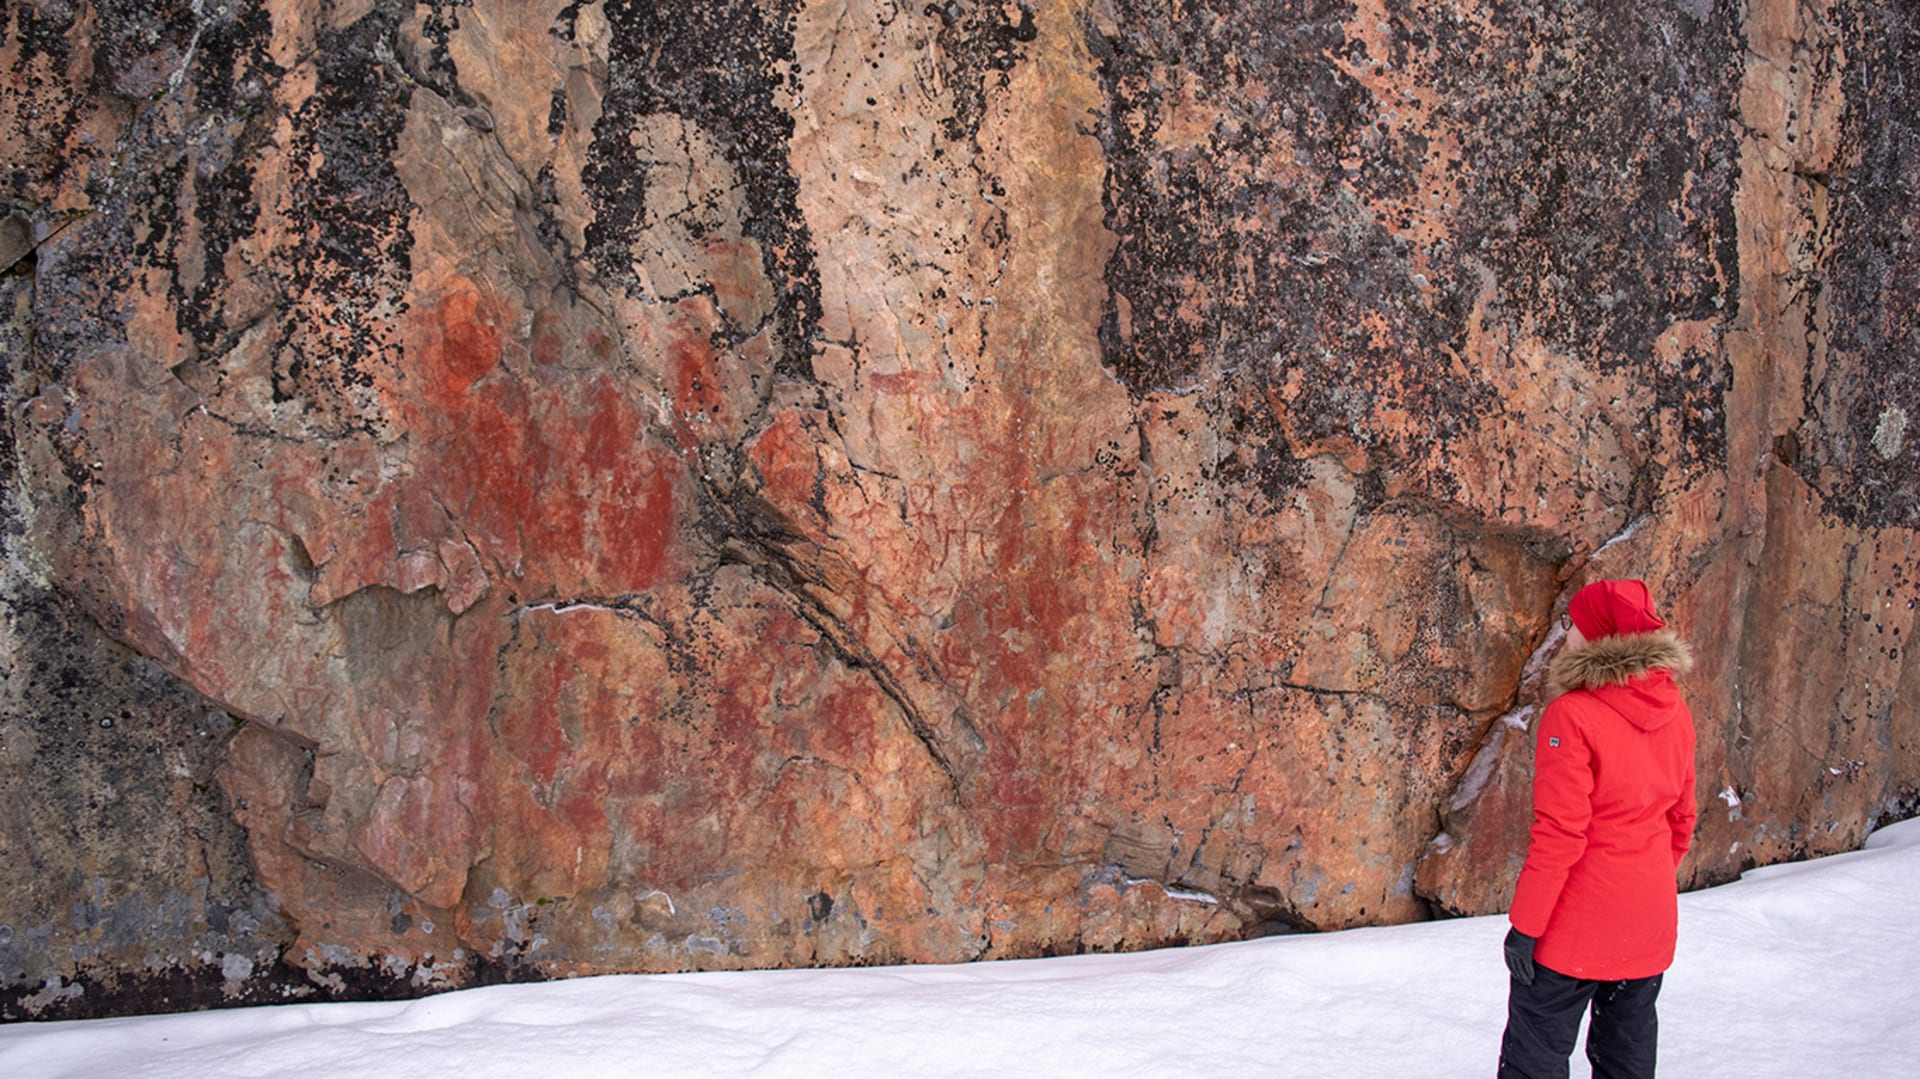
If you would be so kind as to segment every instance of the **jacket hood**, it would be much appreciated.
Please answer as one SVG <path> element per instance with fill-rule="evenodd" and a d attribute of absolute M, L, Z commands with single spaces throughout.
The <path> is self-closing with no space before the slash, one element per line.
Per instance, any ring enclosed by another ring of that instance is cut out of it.
<path fill-rule="evenodd" d="M 1670 675 L 1687 673 L 1694 666 L 1690 650 L 1674 631 L 1664 629 L 1650 632 L 1610 635 L 1556 656 L 1549 668 L 1549 695 L 1556 696 L 1575 690 L 1589 690 L 1642 729 L 1657 729 L 1679 715 L 1684 706 Z"/>

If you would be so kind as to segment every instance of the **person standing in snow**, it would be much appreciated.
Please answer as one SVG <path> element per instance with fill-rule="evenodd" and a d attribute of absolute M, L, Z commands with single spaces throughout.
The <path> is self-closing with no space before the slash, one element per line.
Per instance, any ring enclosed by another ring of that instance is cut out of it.
<path fill-rule="evenodd" d="M 1585 586 L 1569 603 L 1567 644 L 1550 666 L 1550 701 L 1537 731 L 1533 818 L 1527 855 L 1516 886 L 1504 950 L 1510 976 L 1509 1011 L 1497 1073 L 1504 1079 L 1565 1077 L 1583 1013 L 1592 1010 L 1586 1050 L 1596 1079 L 1654 1075 L 1657 1037 L 1656 997 L 1675 950 L 1677 919 L 1676 871 L 1690 844 L 1695 821 L 1695 735 L 1692 717 L 1673 680 L 1692 666 L 1686 644 L 1655 614 L 1647 586 L 1639 580 L 1604 580 Z"/>

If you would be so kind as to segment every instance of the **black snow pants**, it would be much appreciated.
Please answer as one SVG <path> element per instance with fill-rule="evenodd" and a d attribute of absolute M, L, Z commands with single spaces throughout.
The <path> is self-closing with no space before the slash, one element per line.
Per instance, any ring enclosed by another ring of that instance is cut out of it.
<path fill-rule="evenodd" d="M 1568 977 L 1536 964 L 1536 977 L 1529 987 L 1510 979 L 1509 1018 L 1502 1042 L 1498 1074 L 1501 1079 L 1564 1079 L 1569 1073 L 1569 1056 L 1574 1047 L 1582 1014 L 1591 1006 L 1592 1015 L 1586 1046 L 1594 1079 L 1651 1079 L 1655 1073 L 1657 1034 L 1656 1001 L 1663 975 L 1620 981 L 1595 981 Z"/>

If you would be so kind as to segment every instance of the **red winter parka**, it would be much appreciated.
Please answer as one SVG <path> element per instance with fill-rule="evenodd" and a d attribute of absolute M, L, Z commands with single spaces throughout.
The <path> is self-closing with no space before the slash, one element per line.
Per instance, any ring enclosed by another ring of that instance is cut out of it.
<path fill-rule="evenodd" d="M 1695 734 L 1691 715 L 1671 677 L 1692 665 L 1685 646 L 1670 630 L 1605 636 L 1557 657 L 1550 671 L 1555 690 L 1565 690 L 1548 705 L 1537 732 L 1533 819 L 1527 856 L 1515 890 L 1509 921 L 1522 933 L 1538 938 L 1534 961 L 1563 975 L 1596 981 L 1648 977 L 1666 970 L 1674 955 L 1677 919 L 1676 870 L 1689 845 L 1695 821 Z"/>

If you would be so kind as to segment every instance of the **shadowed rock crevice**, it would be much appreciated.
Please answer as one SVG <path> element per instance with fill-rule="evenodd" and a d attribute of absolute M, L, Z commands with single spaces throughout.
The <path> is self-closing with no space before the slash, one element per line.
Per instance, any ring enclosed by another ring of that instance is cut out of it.
<path fill-rule="evenodd" d="M 822 639 L 848 669 L 866 674 L 897 709 L 899 715 L 943 777 L 956 802 L 966 802 L 965 775 L 985 747 L 979 733 L 963 715 L 954 714 L 936 726 L 895 669 L 878 655 L 845 618 L 856 597 L 837 593 L 827 575 L 849 585 L 857 578 L 833 553 L 816 547 L 777 522 L 777 511 L 752 498 L 738 499 L 730 538 L 720 551 L 721 562 L 745 565 L 791 605 L 795 614 L 820 633 Z"/>

